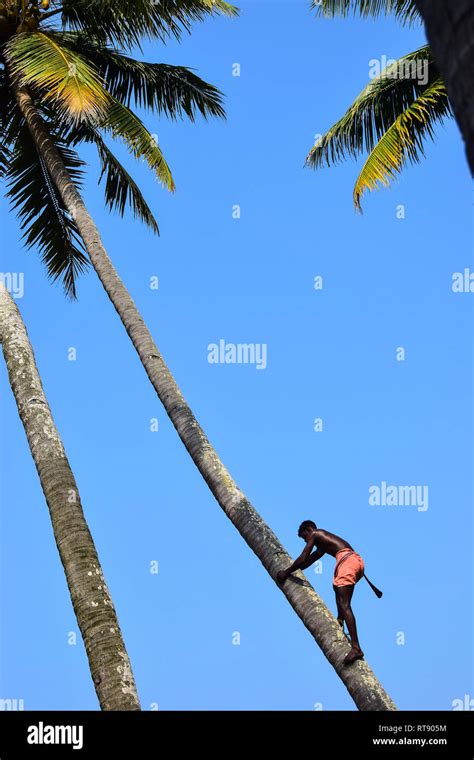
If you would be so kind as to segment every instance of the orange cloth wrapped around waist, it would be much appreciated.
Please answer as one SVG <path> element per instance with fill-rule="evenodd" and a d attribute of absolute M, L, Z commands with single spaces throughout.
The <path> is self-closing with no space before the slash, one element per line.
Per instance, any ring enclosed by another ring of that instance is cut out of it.
<path fill-rule="evenodd" d="M 336 564 L 333 582 L 333 586 L 339 586 L 354 585 L 363 577 L 365 567 L 362 557 L 354 551 L 346 548 L 341 550 L 336 553 Z"/>

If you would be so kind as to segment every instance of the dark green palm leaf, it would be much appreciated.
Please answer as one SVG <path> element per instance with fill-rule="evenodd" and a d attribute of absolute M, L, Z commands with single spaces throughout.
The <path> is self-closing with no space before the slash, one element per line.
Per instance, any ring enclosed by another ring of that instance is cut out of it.
<path fill-rule="evenodd" d="M 394 14 L 403 24 L 412 24 L 415 22 L 421 22 L 421 17 L 417 8 L 413 0 L 312 0 L 312 7 L 321 15 L 326 17 L 341 16 L 345 17 L 351 14 L 358 15 L 364 17 Z"/>
<path fill-rule="evenodd" d="M 66 293 L 71 298 L 76 298 L 76 281 L 78 276 L 86 270 L 88 263 L 75 224 L 66 211 L 57 191 L 50 180 L 47 170 L 39 157 L 27 127 L 23 124 L 18 131 L 11 162 L 6 175 L 9 187 L 7 195 L 18 215 L 27 247 L 37 246 L 50 278 L 54 281 L 61 279 Z M 60 140 L 56 138 L 56 146 L 74 182 L 80 184 L 83 162 L 78 158 L 76 153 L 65 146 Z"/>
<path fill-rule="evenodd" d="M 5 72 L 0 70 L 0 177 L 3 177 L 8 169 L 11 158 L 11 145 L 14 133 L 11 128 L 11 115 L 15 102 L 10 89 L 6 80 Z"/>
<path fill-rule="evenodd" d="M 67 136 L 67 143 L 71 145 L 77 145 L 82 142 L 93 143 L 97 147 L 102 169 L 99 179 L 99 184 L 106 176 L 105 189 L 105 201 L 110 210 L 116 210 L 123 217 L 127 204 L 131 207 L 135 217 L 140 219 L 157 234 L 159 234 L 159 228 L 156 220 L 137 184 L 109 148 L 98 131 L 86 125 L 81 125 Z"/>
<path fill-rule="evenodd" d="M 10 165 L 12 156 L 7 146 L 6 146 L 2 140 L 0 143 L 0 176 L 4 177 Z"/>
<path fill-rule="evenodd" d="M 377 77 L 373 79 L 356 99 L 344 115 L 314 146 L 307 157 L 307 164 L 315 168 L 340 162 L 349 156 L 356 157 L 365 151 L 371 152 L 379 140 L 403 112 L 441 77 L 435 64 L 429 47 L 426 46 L 400 59 Z M 422 83 L 412 76 L 411 66 L 425 65 L 426 61 L 426 82 Z M 402 71 L 410 75 L 404 76 L 392 76 Z"/>
<path fill-rule="evenodd" d="M 90 36 L 103 42 L 109 41 L 127 49 L 135 46 L 139 47 L 142 40 L 148 38 L 157 38 L 163 41 L 172 36 L 178 39 L 184 30 L 189 31 L 192 23 L 204 20 L 207 16 L 221 14 L 230 16 L 238 14 L 237 8 L 222 0 L 147 0 L 63 0 L 62 4 L 63 10 L 62 17 L 64 28 L 85 32 Z"/>
<path fill-rule="evenodd" d="M 65 32 L 54 34 L 62 44 L 80 54 L 92 63 L 104 79 L 106 89 L 117 99 L 127 106 L 134 105 L 158 112 L 172 118 L 186 116 L 193 122 L 198 111 L 204 118 L 211 117 L 225 118 L 225 112 L 222 105 L 223 95 L 218 89 L 204 81 L 188 68 L 158 63 L 152 64 L 133 59 L 107 46 L 92 42 L 83 35 Z"/>
<path fill-rule="evenodd" d="M 127 204 L 131 206 L 135 217 L 139 218 L 157 234 L 159 234 L 159 229 L 155 218 L 144 198 L 137 184 L 97 133 L 96 142 L 102 165 L 102 171 L 99 181 L 100 182 L 106 173 L 105 200 L 111 210 L 117 210 L 123 217 Z"/>

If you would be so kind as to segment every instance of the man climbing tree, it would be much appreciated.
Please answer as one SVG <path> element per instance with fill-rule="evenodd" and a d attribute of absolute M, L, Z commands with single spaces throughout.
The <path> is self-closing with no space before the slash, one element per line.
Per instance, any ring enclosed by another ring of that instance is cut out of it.
<path fill-rule="evenodd" d="M 379 598 L 383 595 L 368 579 L 365 575 L 365 566 L 362 557 L 356 553 L 348 542 L 336 535 L 325 530 L 319 529 L 312 520 L 306 520 L 301 523 L 297 535 L 307 543 L 304 550 L 291 566 L 277 574 L 278 583 L 283 584 L 294 571 L 306 569 L 326 554 L 336 557 L 336 563 L 333 582 L 333 587 L 335 591 L 339 624 L 343 627 L 345 620 L 351 640 L 351 649 L 344 660 L 344 664 L 349 665 L 359 659 L 363 659 L 364 655 L 359 643 L 356 622 L 351 606 L 351 601 L 355 585 L 364 576 Z"/>

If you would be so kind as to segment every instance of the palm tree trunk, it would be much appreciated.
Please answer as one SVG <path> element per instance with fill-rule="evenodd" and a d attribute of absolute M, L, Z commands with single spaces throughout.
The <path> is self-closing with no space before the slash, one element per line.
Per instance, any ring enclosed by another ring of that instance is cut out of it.
<path fill-rule="evenodd" d="M 465 141 L 468 160 L 473 175 L 474 173 L 474 4 L 472 0 L 414 0 L 424 20 L 428 38 L 437 63 L 445 81 L 455 115 Z"/>
<path fill-rule="evenodd" d="M 118 275 L 103 245 L 99 232 L 66 168 L 28 91 L 17 89 L 17 100 L 44 163 L 83 239 L 92 263 L 136 350 L 147 374 L 188 452 L 221 507 L 274 580 L 278 571 L 288 566 L 292 560 L 277 538 L 238 487 L 216 453 L 193 414 L 157 347 L 134 302 Z M 298 572 L 297 577 L 285 583 L 282 591 L 346 686 L 359 710 L 395 710 L 395 706 L 367 664 L 359 662 L 349 667 L 343 667 L 343 659 L 350 648 L 335 619 L 303 575 Z"/>
<path fill-rule="evenodd" d="M 84 516 L 77 486 L 46 399 L 27 332 L 17 307 L 4 285 L 0 283 L 0 339 L 11 385 L 49 509 L 55 538 L 64 570 L 78 624 L 83 638 L 96 691 L 103 710 L 140 710 L 140 705 L 129 660 L 114 607 L 91 535 Z"/>

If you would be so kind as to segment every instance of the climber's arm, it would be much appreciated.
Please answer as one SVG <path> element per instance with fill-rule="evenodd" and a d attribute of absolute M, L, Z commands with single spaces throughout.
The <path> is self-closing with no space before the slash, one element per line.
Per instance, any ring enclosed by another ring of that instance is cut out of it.
<path fill-rule="evenodd" d="M 300 556 L 285 570 L 279 571 L 277 574 L 277 580 L 280 584 L 284 583 L 291 573 L 299 569 L 301 570 L 306 568 L 322 557 L 326 552 L 318 548 L 316 551 L 312 552 L 315 545 L 315 538 L 313 535 L 309 540 Z"/>

